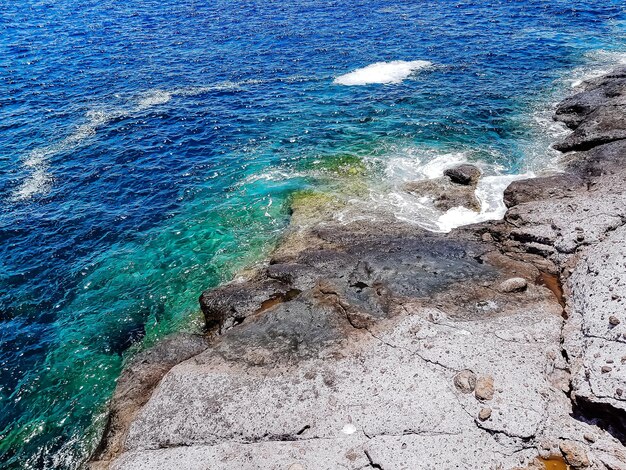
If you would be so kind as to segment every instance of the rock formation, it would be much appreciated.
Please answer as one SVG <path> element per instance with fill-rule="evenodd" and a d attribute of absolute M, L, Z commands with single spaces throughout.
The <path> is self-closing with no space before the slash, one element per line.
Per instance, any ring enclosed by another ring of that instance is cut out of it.
<path fill-rule="evenodd" d="M 587 83 L 583 91 L 562 103 L 555 116 L 574 130 L 557 148 L 582 151 L 564 155 L 562 174 L 512 183 L 504 197 L 509 208 L 503 220 L 463 227 L 448 234 L 431 233 L 393 220 L 342 225 L 322 217 L 313 224 L 307 210 L 295 208 L 291 231 L 266 265 L 217 289 L 203 293 L 200 302 L 206 319 L 208 339 L 178 337 L 137 358 L 120 380 L 104 442 L 91 463 L 94 468 L 133 469 L 432 469 L 489 469 L 542 468 L 546 462 L 566 462 L 571 468 L 626 469 L 626 172 L 625 69 Z"/>
<path fill-rule="evenodd" d="M 476 187 L 481 174 L 480 170 L 476 166 L 467 164 L 464 164 L 445 170 L 443 177 L 416 181 L 406 183 L 404 189 L 408 192 L 418 196 L 432 198 L 434 207 L 444 212 L 454 207 L 464 207 L 476 211 L 480 211 L 480 203 L 475 194 Z"/>

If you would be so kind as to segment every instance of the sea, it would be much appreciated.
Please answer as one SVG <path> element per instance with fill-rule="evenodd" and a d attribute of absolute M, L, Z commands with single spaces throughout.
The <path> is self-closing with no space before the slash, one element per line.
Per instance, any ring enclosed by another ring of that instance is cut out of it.
<path fill-rule="evenodd" d="M 384 211 L 424 229 L 446 232 L 462 224 L 503 217 L 502 190 L 513 180 L 559 170 L 558 156 L 549 146 L 567 131 L 551 119 L 555 104 L 587 80 L 626 63 L 626 4 L 621 0 L 282 0 L 0 0 L 0 469 L 79 469 L 94 449 L 105 424 L 107 407 L 124 363 L 165 336 L 181 331 L 200 332 L 203 326 L 197 298 L 203 290 L 230 280 L 236 272 L 266 259 L 289 223 L 289 203 L 298 194 L 328 194 L 350 202 L 335 214 L 339 223 Z M 405 182 L 440 176 L 445 168 L 465 161 L 478 165 L 484 173 L 476 192 L 483 205 L 479 214 L 459 207 L 442 214 L 429 201 L 403 191 Z"/>

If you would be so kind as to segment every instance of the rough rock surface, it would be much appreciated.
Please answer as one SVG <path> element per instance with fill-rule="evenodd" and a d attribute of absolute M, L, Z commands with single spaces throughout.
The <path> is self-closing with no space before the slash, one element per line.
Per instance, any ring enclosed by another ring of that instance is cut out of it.
<path fill-rule="evenodd" d="M 185 349 L 171 369 L 169 360 L 149 382 L 163 375 L 157 387 L 128 395 L 128 380 L 122 380 L 114 399 L 108 438 L 91 465 L 117 469 L 338 469 L 429 469 L 433 468 L 488 469 L 543 468 L 542 459 L 564 459 L 574 468 L 626 469 L 625 431 L 626 365 L 626 146 L 622 137 L 626 124 L 611 113 L 623 105 L 624 73 L 619 71 L 588 84 L 583 92 L 563 102 L 556 115 L 575 131 L 560 148 L 590 149 L 564 156 L 564 174 L 512 183 L 505 196 L 509 208 L 504 220 L 465 227 L 446 235 L 426 232 L 398 222 L 337 224 L 329 220 L 304 223 L 301 209 L 294 212 L 293 229 L 267 265 L 217 289 L 205 292 L 200 300 L 209 330 L 216 332 L 208 349 L 204 343 Z M 134 368 L 129 376 L 143 374 Z"/>
<path fill-rule="evenodd" d="M 200 353 L 208 347 L 209 343 L 207 338 L 201 335 L 183 334 L 177 334 L 165 339 L 152 348 L 137 355 L 126 365 L 118 381 L 111 407 L 107 424 L 100 447 L 96 452 L 102 460 L 101 464 L 92 464 L 93 468 L 107 468 L 106 461 L 123 451 L 123 445 L 130 425 L 140 409 L 145 405 L 152 392 L 166 373 L 174 366 Z"/>
<path fill-rule="evenodd" d="M 626 319 L 626 227 L 622 226 L 609 235 L 592 250 L 587 251 L 576 266 L 567 285 L 569 297 L 568 308 L 569 320 L 565 333 L 565 348 L 571 358 L 572 380 L 573 394 L 585 403 L 609 404 L 614 409 L 606 408 L 612 413 L 626 416 L 626 326 L 619 319 Z"/>
<path fill-rule="evenodd" d="M 626 138 L 626 68 L 621 68 L 601 78 L 587 83 L 585 87 L 585 91 L 566 100 L 557 108 L 556 116 L 575 131 L 564 140 L 554 147 L 561 151 L 582 150 L 587 150 L 601 144 Z"/>

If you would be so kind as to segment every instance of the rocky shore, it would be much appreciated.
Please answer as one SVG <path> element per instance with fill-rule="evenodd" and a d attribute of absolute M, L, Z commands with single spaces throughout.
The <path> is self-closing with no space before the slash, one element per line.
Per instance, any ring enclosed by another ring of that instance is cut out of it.
<path fill-rule="evenodd" d="M 94 468 L 131 469 L 461 469 L 527 469 L 556 468 L 626 469 L 626 165 L 626 68 L 584 84 L 582 91 L 559 104 L 555 117 L 573 130 L 557 147 L 563 153 L 563 173 L 512 183 L 504 194 L 508 210 L 503 220 L 463 227 L 446 234 L 428 232 L 380 214 L 376 222 L 360 221 L 342 225 L 332 219 L 333 202 L 320 199 L 294 201 L 291 229 L 268 263 L 221 287 L 201 294 L 200 304 L 206 319 L 207 335 L 178 335 L 137 356 L 119 379 L 105 436 L 90 465 Z M 469 167 L 446 172 L 443 183 L 448 189 L 437 196 L 443 208 L 456 204 L 480 176 Z M 420 191 L 421 182 L 406 190 Z"/>

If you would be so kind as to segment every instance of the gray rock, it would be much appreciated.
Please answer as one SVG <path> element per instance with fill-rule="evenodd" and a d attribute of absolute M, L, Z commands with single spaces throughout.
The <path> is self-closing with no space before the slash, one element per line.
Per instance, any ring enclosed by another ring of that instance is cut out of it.
<path fill-rule="evenodd" d="M 504 199 L 505 205 L 509 208 L 525 203 L 553 198 L 563 198 L 575 195 L 576 191 L 586 188 L 586 183 L 579 175 L 569 173 L 516 181 L 512 182 L 507 188 L 504 193 Z"/>
<path fill-rule="evenodd" d="M 564 348 L 569 356 L 572 370 L 572 393 L 583 403 L 594 403 L 612 407 L 617 420 L 620 416 L 620 412 L 626 412 L 626 397 L 615 394 L 616 389 L 626 389 L 626 365 L 620 361 L 612 367 L 607 365 L 607 360 L 614 361 L 626 355 L 626 340 L 623 335 L 626 329 L 623 323 L 612 324 L 611 319 L 622 314 L 626 297 L 626 225 L 612 232 L 601 242 L 584 250 L 566 285 L 569 300 L 568 305 L 569 320 L 564 332 Z M 626 415 L 622 415 L 621 420 L 626 426 Z"/>
<path fill-rule="evenodd" d="M 562 141 L 554 145 L 554 148 L 563 152 L 572 151 L 588 150 L 599 145 L 626 138 L 626 105 L 619 106 L 604 106 L 597 109 L 591 113 L 576 127 L 575 131 Z"/>
<path fill-rule="evenodd" d="M 457 389 L 463 393 L 470 393 L 474 391 L 476 384 L 476 375 L 472 371 L 468 370 L 463 370 L 454 376 L 454 383 Z"/>
<path fill-rule="evenodd" d="M 316 470 L 335 470 L 339 468 L 355 470 L 367 467 L 369 462 L 363 450 L 366 440 L 363 435 L 354 438 L 341 437 L 334 440 L 270 441 L 243 444 L 235 442 L 229 442 L 213 446 L 172 447 L 145 451 L 135 451 L 127 452 L 110 467 L 114 470 L 128 469 L 137 470 L 170 470 L 174 469 L 195 470 L 205 470 L 209 468 L 247 470 L 270 469 L 285 469 L 300 468 Z"/>
<path fill-rule="evenodd" d="M 615 71 L 603 77 L 587 82 L 581 92 L 565 99 L 557 108 L 555 114 L 555 119 L 563 122 L 572 129 L 576 129 L 594 111 L 603 106 L 617 106 L 626 105 L 625 93 L 626 85 L 626 69 L 622 68 Z"/>
<path fill-rule="evenodd" d="M 564 441 L 560 443 L 560 448 L 567 463 L 575 468 L 582 468 L 590 466 L 590 462 L 583 447 L 577 443 L 573 441 Z"/>
<path fill-rule="evenodd" d="M 622 171 L 624 160 L 624 155 L 626 155 L 626 140 L 619 140 L 613 142 L 601 145 L 587 151 L 568 154 L 562 159 L 568 173 L 563 174 L 558 176 L 566 176 L 571 175 L 584 181 L 588 187 L 594 187 L 594 178 L 606 175 L 613 175 Z M 573 179 L 569 185 L 570 190 L 575 189 L 580 190 L 580 184 L 577 184 Z"/>
<path fill-rule="evenodd" d="M 455 167 L 444 170 L 444 176 L 449 177 L 452 182 L 457 184 L 466 185 L 476 185 L 481 175 L 481 171 L 477 166 L 469 164 L 462 164 Z"/>
<path fill-rule="evenodd" d="M 157 384 L 172 367 L 204 351 L 208 346 L 207 338 L 200 335 L 182 334 L 177 334 L 162 340 L 154 347 L 137 355 L 127 364 L 118 380 L 102 441 L 92 456 L 93 461 L 108 461 L 115 455 L 119 454 L 122 450 L 130 424 L 135 418 L 140 409 L 145 405 Z"/>
<path fill-rule="evenodd" d="M 624 69 L 620 69 L 598 80 L 587 83 L 584 91 L 565 100 L 557 109 L 555 119 L 562 121 L 575 131 L 554 146 L 558 151 L 587 150 L 602 144 L 626 138 L 626 79 Z"/>

